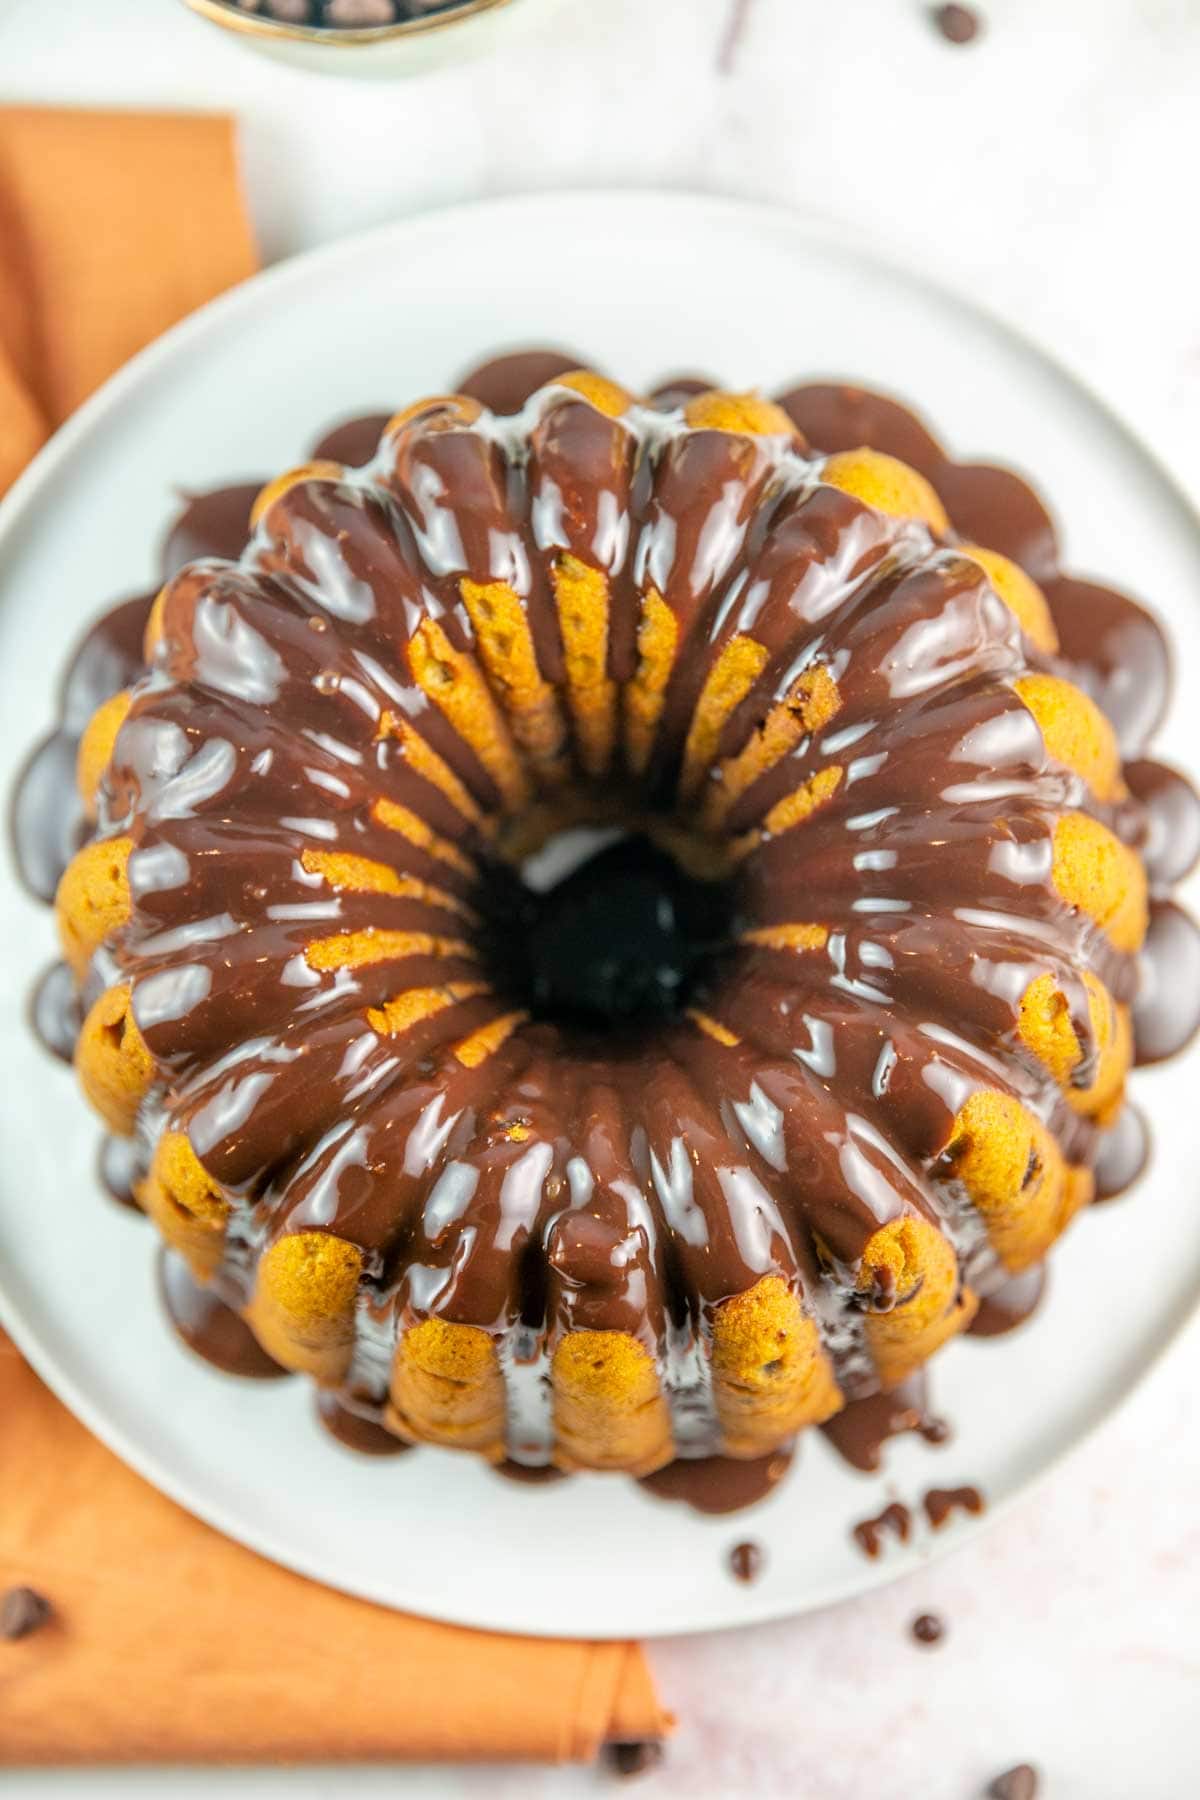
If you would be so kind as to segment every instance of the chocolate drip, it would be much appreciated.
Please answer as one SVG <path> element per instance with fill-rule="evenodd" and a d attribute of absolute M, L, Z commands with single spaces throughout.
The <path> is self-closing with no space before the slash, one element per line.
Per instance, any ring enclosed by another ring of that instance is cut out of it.
<path fill-rule="evenodd" d="M 493 1472 L 505 1479 L 526 1485 L 552 1485 L 569 1478 L 566 1472 L 551 1464 L 531 1465 L 506 1459 L 493 1466 Z"/>
<path fill-rule="evenodd" d="M 181 1340 L 200 1357 L 228 1374 L 257 1379 L 280 1378 L 290 1373 L 266 1354 L 240 1316 L 218 1298 L 212 1290 L 197 1283 L 184 1260 L 174 1251 L 162 1248 L 159 1261 L 159 1289 L 168 1318 Z"/>
<path fill-rule="evenodd" d="M 1162 721 L 1170 696 L 1170 656 L 1162 631 L 1150 615 L 1124 595 L 1099 585 L 1059 575 L 1043 583 L 1060 641 L 1061 652 L 1071 666 L 1076 680 L 1099 704 L 1111 720 L 1125 755 L 1139 753 Z M 1197 826 L 1193 815 L 1191 831 L 1194 836 Z M 1195 796 L 1192 792 L 1192 813 L 1196 810 Z"/>
<path fill-rule="evenodd" d="M 663 411 L 673 411 L 685 405 L 688 399 L 718 387 L 719 383 L 702 376 L 684 374 L 669 379 L 655 387 L 648 397 L 651 404 Z"/>
<path fill-rule="evenodd" d="M 466 372 L 455 385 L 455 391 L 475 399 L 492 412 L 501 415 L 517 414 L 537 390 L 562 375 L 587 366 L 585 359 L 562 352 L 540 348 L 527 351 L 520 351 L 489 359 Z"/>
<path fill-rule="evenodd" d="M 985 1508 L 985 1501 L 979 1490 L 973 1486 L 962 1486 L 952 1489 L 932 1488 L 925 1493 L 922 1504 L 931 1527 L 936 1530 L 940 1529 L 957 1509 L 975 1516 L 981 1515 Z"/>
<path fill-rule="evenodd" d="M 97 1173 L 101 1184 L 114 1202 L 135 1211 L 140 1211 L 135 1189 L 146 1173 L 145 1147 L 139 1139 L 107 1135 L 102 1139 L 97 1159 Z"/>
<path fill-rule="evenodd" d="M 330 1435 L 346 1448 L 368 1456 L 385 1457 L 405 1453 L 414 1447 L 392 1433 L 382 1422 L 380 1408 L 367 1405 L 364 1410 L 333 1390 L 323 1388 L 317 1391 L 316 1410 L 319 1421 Z"/>
<path fill-rule="evenodd" d="M 910 1510 L 900 1502 L 891 1502 L 876 1516 L 860 1521 L 852 1527 L 851 1534 L 864 1553 L 873 1560 L 877 1559 L 884 1547 L 886 1532 L 907 1544 L 911 1533 L 912 1516 Z"/>
<path fill-rule="evenodd" d="M 62 1061 L 71 1063 L 82 1020 L 82 1003 L 71 972 L 65 963 L 57 962 L 50 965 L 39 980 L 30 997 L 29 1016 L 34 1033 L 45 1048 Z"/>
<path fill-rule="evenodd" d="M 998 550 L 1023 567 L 1039 583 L 1049 582 L 1058 572 L 1057 537 L 1049 513 L 1034 490 L 1012 470 L 990 464 L 958 464 L 939 455 L 939 460 L 928 472 L 962 541 Z"/>
<path fill-rule="evenodd" d="M 808 383 L 779 394 L 778 401 L 813 448 L 827 455 L 868 445 L 902 460 L 931 478 L 943 459 L 939 445 L 909 410 L 892 399 L 849 384 Z"/>
<path fill-rule="evenodd" d="M 391 417 L 390 413 L 373 413 L 348 419 L 330 430 L 316 441 L 312 453 L 313 460 L 329 460 L 353 468 L 368 464 L 376 453 L 381 436 Z"/>
<path fill-rule="evenodd" d="M 694 1459 L 679 1459 L 653 1474 L 642 1478 L 639 1485 L 657 1498 L 681 1502 L 701 1513 L 717 1515 L 739 1511 L 763 1501 L 787 1474 L 792 1462 L 792 1452 L 780 1451 L 766 1457 L 742 1460 L 713 1456 Z"/>
<path fill-rule="evenodd" d="M 74 776 L 79 737 L 99 706 L 112 695 L 131 684 L 144 670 L 142 639 L 153 596 L 142 596 L 118 604 L 95 623 L 77 646 L 60 689 L 60 724 L 31 754 L 14 787 L 11 806 L 11 833 L 18 871 L 26 887 L 40 900 L 52 902 L 61 874 L 88 832 Z"/>
<path fill-rule="evenodd" d="M 982 464 L 953 463 L 921 423 L 904 407 L 885 397 L 845 385 L 811 384 L 783 394 L 780 401 L 811 444 L 829 453 L 867 446 L 900 458 L 925 474 L 939 494 L 957 533 L 965 541 L 998 550 L 1021 565 L 1044 589 L 1071 675 L 1109 714 L 1126 755 L 1138 752 L 1159 724 L 1169 698 L 1170 659 L 1161 630 L 1149 614 L 1128 597 L 1107 588 L 1061 574 L 1056 535 L 1049 513 L 1033 490 L 1013 471 Z M 1192 789 L 1179 804 L 1189 813 L 1188 834 L 1200 834 L 1200 812 Z"/>
<path fill-rule="evenodd" d="M 1161 893 L 1182 880 L 1192 869 L 1200 856 L 1200 810 L 1192 784 L 1178 772 L 1154 761 L 1138 760 L 1126 764 L 1123 772 L 1127 785 L 1144 810 L 1146 833 L 1142 853 L 1151 885 Z"/>
<path fill-rule="evenodd" d="M 1149 1161 L 1150 1143 L 1148 1128 L 1140 1111 L 1128 1102 L 1122 1109 L 1113 1125 L 1099 1136 L 1094 1167 L 1096 1186 L 1095 1199 L 1099 1202 L 1121 1196 L 1141 1177 Z"/>
<path fill-rule="evenodd" d="M 981 1301 L 975 1316 L 968 1328 L 969 1335 L 979 1337 L 993 1337 L 1011 1332 L 1024 1323 L 1042 1303 L 1046 1287 L 1046 1270 L 1044 1265 L 1036 1264 L 1020 1275 L 1011 1277 L 986 1295 Z"/>
<path fill-rule="evenodd" d="M 1160 722 L 1169 699 L 1170 661 L 1162 631 L 1149 614 L 1124 594 L 1061 574 L 1054 526 L 1038 495 L 1013 472 L 984 465 L 955 464 L 912 414 L 892 400 L 844 385 L 810 384 L 783 395 L 780 401 L 812 444 L 831 452 L 867 445 L 899 457 L 924 473 L 936 488 L 958 533 L 965 539 L 1003 551 L 1042 585 L 1052 612 L 1067 673 L 1094 698 L 1112 720 L 1124 753 L 1135 758 Z M 1136 1061 L 1150 1063 L 1178 1053 L 1200 1027 L 1200 939 L 1189 916 L 1160 897 L 1193 866 L 1200 851 L 1200 804 L 1193 786 L 1175 772 L 1145 759 L 1127 762 L 1124 776 L 1139 808 L 1139 833 L 1152 890 L 1161 898 L 1152 908 L 1151 930 L 1139 959 L 1141 991 L 1135 1009 Z M 1118 1126 L 1104 1135 L 1113 1145 L 1105 1177 L 1105 1198 L 1120 1190 L 1112 1185 L 1126 1169 L 1135 1180 L 1145 1160 L 1134 1157 L 1135 1130 L 1131 1125 L 1120 1132 L 1121 1158 L 1115 1154 Z M 1131 980 L 1105 971 L 1105 979 L 1121 999 L 1131 997 Z"/>
<path fill-rule="evenodd" d="M 844 1461 L 864 1472 L 876 1472 L 881 1465 L 883 1447 L 893 1437 L 912 1432 L 932 1443 L 944 1443 L 949 1434 L 944 1422 L 929 1413 L 927 1381 L 922 1371 L 891 1389 L 849 1402 L 821 1427 L 823 1434 Z"/>
<path fill-rule="evenodd" d="M 265 481 L 258 480 L 181 496 L 184 504 L 169 530 L 162 549 L 161 564 L 164 580 L 171 578 L 190 562 L 209 558 L 236 561 L 249 541 L 251 508 Z"/>
<path fill-rule="evenodd" d="M 1134 1008 L 1134 1030 L 1137 1064 L 1143 1065 L 1162 1061 L 1179 1053 L 1194 1036 L 1200 1024 L 1200 933 L 1191 917 L 1170 901 L 1156 900 L 1151 905 L 1149 926 L 1140 957 L 1141 984 Z"/>
<path fill-rule="evenodd" d="M 61 730 L 40 744 L 25 765 L 13 795 L 12 832 L 19 873 L 26 887 L 40 900 L 51 902 L 63 871 L 85 837 L 82 805 L 74 798 L 77 736 Z"/>

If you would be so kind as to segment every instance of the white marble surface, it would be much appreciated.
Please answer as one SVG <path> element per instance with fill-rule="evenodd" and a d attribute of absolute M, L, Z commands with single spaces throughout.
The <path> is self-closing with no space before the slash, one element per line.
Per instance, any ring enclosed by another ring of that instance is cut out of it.
<path fill-rule="evenodd" d="M 1157 443 L 1194 496 L 1200 493 L 1200 250 L 1193 189 L 1200 153 L 1200 7 L 1182 0 L 991 0 L 986 38 L 956 51 L 931 31 L 916 0 L 570 0 L 537 36 L 488 62 L 382 88 L 292 74 L 253 57 L 165 0 L 0 0 L 0 99 L 229 107 L 243 120 L 246 177 L 267 258 L 430 204 L 544 186 L 654 184 L 768 198 L 846 223 L 913 256 L 1039 338 Z M 1200 1336 L 1195 1326 L 1114 1421 L 980 1541 L 924 1574 L 828 1614 L 743 1634 L 657 1646 L 654 1663 L 683 1724 L 665 1768 L 633 1790 L 646 1795 L 786 1795 L 808 1800 L 970 1800 L 996 1770 L 1023 1759 L 1040 1764 L 1051 1800 L 1181 1800 L 1200 1791 L 1200 1444 L 1193 1376 Z M 301 1771 L 7 1775 L 3 1792 L 15 1800 L 136 1800 L 152 1795 L 312 1800 L 343 1794 L 570 1796 L 600 1791 L 603 1779 L 587 1771 Z M 927 1651 L 906 1636 L 910 1618 L 927 1609 L 946 1615 L 948 1641 Z"/>

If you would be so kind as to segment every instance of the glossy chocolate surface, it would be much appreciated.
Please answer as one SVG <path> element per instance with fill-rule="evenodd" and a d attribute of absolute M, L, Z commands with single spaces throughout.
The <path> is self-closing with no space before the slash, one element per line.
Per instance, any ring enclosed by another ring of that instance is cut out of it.
<path fill-rule="evenodd" d="M 368 1404 L 363 1406 L 328 1389 L 317 1389 L 316 1412 L 322 1427 L 343 1447 L 372 1457 L 390 1457 L 409 1452 L 413 1447 L 386 1428 L 381 1419 L 382 1408 Z"/>
<path fill-rule="evenodd" d="M 52 903 L 63 869 L 90 833 L 76 786 L 75 769 L 79 739 L 98 705 L 145 673 L 142 643 L 153 594 L 123 601 L 102 615 L 81 640 L 67 668 L 60 691 L 59 725 L 32 751 L 14 789 L 11 801 L 11 831 L 18 871 L 26 887 L 39 899 Z"/>
<path fill-rule="evenodd" d="M 45 1048 L 60 1060 L 68 1063 L 72 1060 L 82 1020 L 81 1000 L 70 970 L 65 963 L 57 962 L 46 969 L 30 995 L 29 1018 L 33 1031 Z"/>
<path fill-rule="evenodd" d="M 391 416 L 385 412 L 348 418 L 323 435 L 313 447 L 313 459 L 327 459 L 352 467 L 361 467 L 373 458 L 381 436 Z"/>
<path fill-rule="evenodd" d="M 140 1208 L 135 1190 L 144 1173 L 144 1152 L 136 1137 L 126 1138 L 107 1134 L 101 1141 L 96 1164 L 97 1175 L 101 1186 L 116 1204 L 137 1212 Z"/>
<path fill-rule="evenodd" d="M 658 1498 L 682 1502 L 698 1512 L 717 1515 L 741 1511 L 764 1500 L 788 1473 L 792 1464 L 792 1454 L 787 1451 L 778 1451 L 762 1458 L 738 1459 L 721 1456 L 709 1456 L 686 1460 L 679 1459 L 640 1481 L 641 1487 Z"/>
<path fill-rule="evenodd" d="M 978 1310 L 968 1329 L 970 1335 L 977 1337 L 992 1337 L 1007 1334 L 1026 1322 L 1043 1302 L 1047 1285 L 1045 1264 L 1035 1264 L 1030 1269 L 1010 1278 L 982 1299 Z"/>
<path fill-rule="evenodd" d="M 194 1352 L 228 1374 L 255 1379 L 275 1379 L 289 1375 L 259 1345 L 248 1325 L 208 1287 L 197 1282 L 182 1257 L 164 1246 L 159 1255 L 159 1288 L 166 1313 L 179 1338 Z"/>
<path fill-rule="evenodd" d="M 586 366 L 585 359 L 564 351 L 538 348 L 495 357 L 465 372 L 454 390 L 477 400 L 490 411 L 499 414 L 517 413 L 540 387 L 573 370 Z"/>
<path fill-rule="evenodd" d="M 204 492 L 182 495 L 183 504 L 164 541 L 161 556 L 161 567 L 164 580 L 176 574 L 190 562 L 208 558 L 237 560 L 249 539 L 251 507 L 264 482 L 256 480 Z"/>
<path fill-rule="evenodd" d="M 1200 1017 L 1200 936 L 1165 894 L 1200 848 L 1200 810 L 1189 784 L 1141 754 L 1166 702 L 1170 667 L 1160 630 L 1134 601 L 1060 573 L 1053 524 L 1034 492 L 1011 472 L 953 462 L 904 407 L 857 389 L 812 384 L 781 397 L 798 430 L 791 440 L 685 428 L 675 408 L 702 384 L 685 376 L 615 421 L 564 387 L 529 394 L 577 361 L 549 351 L 499 360 L 460 384 L 503 417 L 430 401 L 369 450 L 384 413 L 340 426 L 317 446 L 348 473 L 294 485 L 247 536 L 250 485 L 190 498 L 166 545 L 164 638 L 148 674 L 139 648 L 150 597 L 127 602 L 93 628 L 71 664 L 60 728 L 32 758 L 13 815 L 24 878 L 45 899 L 86 829 L 71 777 L 79 731 L 107 694 L 139 681 L 101 798 L 100 833 L 131 833 L 134 917 L 114 948 L 160 1076 L 146 1128 L 184 1130 L 236 1210 L 216 1288 L 232 1308 L 247 1303 L 258 1254 L 283 1234 L 319 1227 L 362 1247 L 370 1341 L 325 1422 L 385 1400 L 378 1342 L 429 1316 L 484 1327 L 534 1372 L 511 1403 L 509 1455 L 534 1468 L 552 1453 L 548 1358 L 568 1330 L 628 1330 L 654 1353 L 696 1491 L 718 1439 L 703 1349 L 719 1302 L 780 1274 L 817 1319 L 844 1395 L 867 1404 L 875 1383 L 852 1273 L 872 1232 L 904 1211 L 931 1218 L 955 1245 L 966 1280 L 986 1298 L 1006 1277 L 939 1161 L 959 1107 L 981 1085 L 1012 1093 L 1051 1128 L 1070 1161 L 1088 1166 L 1126 1130 L 1120 1118 L 1103 1135 L 1015 1043 L 1016 1005 L 1032 977 L 1050 968 L 1067 997 L 1087 1073 L 1095 1063 L 1082 969 L 1134 1006 L 1139 1061 L 1175 1052 Z M 565 659 L 549 572 L 564 551 L 608 574 L 608 677 L 630 680 L 643 589 L 661 592 L 682 643 L 640 794 L 669 816 L 697 697 L 720 652 L 740 633 L 766 647 L 765 668 L 720 729 L 718 756 L 743 748 L 804 666 L 821 661 L 837 679 L 842 708 L 733 802 L 727 829 L 761 834 L 700 924 L 673 902 L 683 1000 L 720 1022 L 730 1043 L 698 1031 L 668 994 L 640 993 L 635 1031 L 612 1021 L 633 976 L 621 967 L 599 995 L 573 966 L 596 940 L 587 889 L 617 873 L 614 908 L 641 878 L 622 847 L 584 871 L 547 989 L 523 959 L 553 931 L 482 832 L 405 755 L 385 719 L 403 719 L 485 817 L 501 809 L 497 779 L 414 679 L 404 651 L 433 618 L 457 653 L 477 649 L 458 583 L 505 580 L 517 587 L 544 678 L 561 685 Z M 1011 554 L 1045 586 L 1064 651 L 1055 659 L 1034 652 L 975 564 L 819 481 L 810 456 L 866 443 L 900 456 L 929 475 L 960 534 Z M 1064 809 L 1086 806 L 1144 854 L 1156 895 L 1147 950 L 1127 957 L 1057 897 L 1050 879 L 1050 830 Z M 1129 798 L 1102 807 L 1047 755 L 1010 682 L 1031 665 L 1069 674 L 1110 713 L 1128 757 Z M 466 906 L 489 925 L 472 954 L 424 952 L 321 973 L 304 956 L 314 937 L 380 929 L 457 940 Z M 397 1036 L 372 1029 L 365 1015 L 411 987 L 484 984 Z M 389 865 L 396 892 L 331 891 L 300 860 L 312 848 Z M 801 831 L 762 831 L 770 808 L 836 759 L 843 784 Z M 897 1413 L 925 1413 L 894 1396 L 866 1426 L 854 1403 L 828 1433 L 860 1467 Z M 797 957 L 745 942 L 745 931 L 815 917 L 830 929 L 825 953 Z M 533 1016 L 477 1067 L 457 1060 L 454 1047 L 518 1004 Z M 462 869 L 377 822 L 378 799 L 403 808 L 467 859 Z M 189 1342 L 235 1358 L 173 1272 L 169 1303 Z M 40 1032 L 62 1054 L 73 1029 L 60 979 Z M 646 1485 L 677 1496 L 684 1478 L 666 1469 Z"/>
<path fill-rule="evenodd" d="M 1095 1157 L 1096 1202 L 1120 1197 L 1140 1178 L 1150 1160 L 1150 1137 L 1144 1117 L 1135 1105 L 1126 1103 L 1112 1127 L 1101 1134 Z"/>
<path fill-rule="evenodd" d="M 914 1433 L 933 1445 L 946 1442 L 950 1434 L 948 1426 L 929 1412 L 926 1373 L 921 1371 L 889 1390 L 851 1401 L 820 1428 L 826 1439 L 847 1463 L 864 1472 L 874 1472 L 881 1467 L 885 1445 L 894 1437 Z"/>
<path fill-rule="evenodd" d="M 912 1518 L 911 1510 L 900 1501 L 888 1502 L 879 1514 L 862 1520 L 852 1527 L 851 1535 L 865 1555 L 874 1561 L 883 1552 L 888 1536 L 906 1544 L 911 1536 Z"/>
<path fill-rule="evenodd" d="M 957 1510 L 977 1517 L 985 1510 L 986 1502 L 979 1489 L 972 1485 L 964 1485 L 956 1488 L 932 1488 L 923 1495 L 922 1504 L 930 1526 L 938 1531 Z"/>

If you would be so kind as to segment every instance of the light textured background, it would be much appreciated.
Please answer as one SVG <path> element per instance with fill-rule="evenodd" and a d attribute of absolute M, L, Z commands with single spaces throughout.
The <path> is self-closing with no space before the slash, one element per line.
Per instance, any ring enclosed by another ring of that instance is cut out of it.
<path fill-rule="evenodd" d="M 246 175 L 264 255 L 271 258 L 411 210 L 494 193 L 583 184 L 696 188 L 773 200 L 849 225 L 978 297 L 1050 348 L 1156 442 L 1194 496 L 1200 493 L 1200 244 L 1194 221 L 1200 148 L 1200 3 L 1184 0 L 990 0 L 985 40 L 960 50 L 944 44 L 910 0 L 569 0 L 535 37 L 486 62 L 383 87 L 296 74 L 262 61 L 163 0 L 0 0 L 0 99 L 229 107 L 242 117 Z M 663 1770 L 631 1790 L 644 1795 L 753 1794 L 815 1800 L 972 1800 L 992 1773 L 1021 1759 L 1040 1764 L 1050 1800 L 1184 1800 L 1200 1791 L 1200 1448 L 1194 1378 L 1200 1331 L 1194 1327 L 1114 1421 L 982 1539 L 924 1574 L 828 1614 L 744 1633 L 660 1645 L 653 1659 L 683 1726 Z M 140 1800 L 147 1795 L 312 1800 L 344 1794 L 561 1797 L 602 1791 L 607 1782 L 589 1772 L 493 1771 L 38 1774 L 4 1779 L 11 1800 Z M 949 1639 L 933 1651 L 913 1645 L 906 1627 L 924 1609 L 945 1614 Z M 514 246 L 512 254 L 555 258 L 555 244 Z M 484 267 L 481 284 L 503 284 L 503 267 Z"/>

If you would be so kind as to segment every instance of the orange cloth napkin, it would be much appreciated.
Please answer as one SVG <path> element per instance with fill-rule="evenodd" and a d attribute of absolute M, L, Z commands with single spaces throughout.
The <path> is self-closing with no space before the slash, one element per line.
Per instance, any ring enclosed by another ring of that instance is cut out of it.
<path fill-rule="evenodd" d="M 657 1738 L 670 1729 L 639 1647 L 525 1639 L 471 1632 L 400 1615 L 325 1590 L 221 1538 L 142 1482 L 85 1431 L 45 1389 L 0 1332 L 0 1591 L 25 1584 L 45 1594 L 55 1609 L 52 1622 L 19 1642 L 0 1642 L 0 1764 L 286 1759 L 589 1759 L 604 1742 Z M 144 342 L 254 268 L 254 247 L 239 194 L 233 134 L 228 120 L 203 117 L 0 109 L 0 492 L 59 421 Z"/>
<path fill-rule="evenodd" d="M 143 1482 L 75 1422 L 0 1334 L 0 1592 L 21 1584 L 42 1593 L 55 1609 L 50 1623 L 18 1642 L 0 1642 L 0 1764 L 365 1759 L 590 1759 L 604 1742 L 658 1738 L 668 1729 L 640 1650 L 628 1643 L 587 1644 L 482 1634 L 396 1614 L 329 1591 L 228 1542 Z"/>
<path fill-rule="evenodd" d="M 254 243 L 240 197 L 234 140 L 229 121 L 215 117 L 0 108 L 0 493 L 53 430 L 97 386 L 146 342 L 256 268 Z"/>

